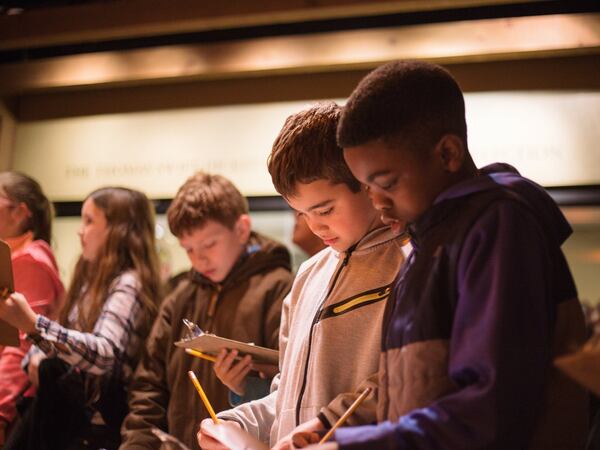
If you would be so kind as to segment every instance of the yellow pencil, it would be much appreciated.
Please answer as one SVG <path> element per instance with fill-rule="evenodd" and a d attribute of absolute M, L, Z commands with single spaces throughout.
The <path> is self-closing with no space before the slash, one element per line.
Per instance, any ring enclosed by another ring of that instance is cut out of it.
<path fill-rule="evenodd" d="M 207 360 L 212 362 L 216 362 L 217 358 L 216 357 L 191 349 L 187 348 L 186 347 L 185 352 L 193 356 Z"/>
<path fill-rule="evenodd" d="M 372 387 L 367 387 L 353 403 L 348 409 L 338 420 L 333 426 L 323 437 L 318 444 L 323 444 L 332 436 L 336 429 L 344 423 L 347 419 L 358 407 L 372 391 Z"/>
<path fill-rule="evenodd" d="M 219 420 L 216 415 L 203 389 L 193 371 L 188 371 L 188 374 L 191 380 L 199 394 L 212 419 L 215 424 L 219 424 Z"/>

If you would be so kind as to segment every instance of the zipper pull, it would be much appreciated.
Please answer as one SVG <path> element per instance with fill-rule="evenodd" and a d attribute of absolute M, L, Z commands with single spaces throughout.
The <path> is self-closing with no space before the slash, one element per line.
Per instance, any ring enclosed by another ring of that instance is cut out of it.
<path fill-rule="evenodd" d="M 357 245 L 358 244 L 354 244 L 354 245 L 348 248 L 348 250 L 347 250 L 343 260 L 342 263 L 341 267 L 345 267 L 347 264 L 350 257 L 352 253 L 355 249 Z"/>

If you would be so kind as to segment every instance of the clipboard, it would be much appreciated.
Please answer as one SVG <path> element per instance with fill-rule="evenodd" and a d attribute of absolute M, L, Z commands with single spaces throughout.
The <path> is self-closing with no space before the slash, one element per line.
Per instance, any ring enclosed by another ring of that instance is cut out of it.
<path fill-rule="evenodd" d="M 217 355 L 221 349 L 226 349 L 230 350 L 237 349 L 242 357 L 247 354 L 252 356 L 253 361 L 260 363 L 264 363 L 278 365 L 279 359 L 279 352 L 275 350 L 218 336 L 213 334 L 204 333 L 190 339 L 185 339 L 175 342 L 175 346 L 193 349 L 211 355 Z"/>
<path fill-rule="evenodd" d="M 11 256 L 10 247 L 4 241 L 0 240 L 0 290 L 7 288 L 10 293 L 14 293 L 14 282 L 13 278 Z M 20 343 L 19 340 L 19 333 L 17 329 L 0 319 L 0 345 L 18 347 Z M 1 298 L 0 301 L 4 301 Z"/>

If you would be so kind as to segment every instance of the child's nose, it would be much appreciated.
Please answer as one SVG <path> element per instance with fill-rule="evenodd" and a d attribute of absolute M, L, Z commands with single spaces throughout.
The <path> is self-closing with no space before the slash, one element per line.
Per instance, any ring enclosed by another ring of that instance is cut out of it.
<path fill-rule="evenodd" d="M 205 264 L 208 262 L 208 258 L 204 254 L 197 252 L 195 252 L 193 256 L 193 259 L 196 264 L 201 264 L 199 265 Z"/>
<path fill-rule="evenodd" d="M 306 223 L 311 231 L 315 234 L 320 230 L 324 229 L 323 225 L 317 218 L 313 217 L 305 216 Z"/>
<path fill-rule="evenodd" d="M 322 222 L 318 220 L 314 220 L 311 227 L 310 227 L 313 232 L 316 232 L 324 230 L 328 228 L 326 224 L 327 223 Z"/>
<path fill-rule="evenodd" d="M 386 196 L 371 189 L 369 192 L 369 196 L 373 205 L 377 210 L 382 211 L 391 208 L 391 202 Z"/>

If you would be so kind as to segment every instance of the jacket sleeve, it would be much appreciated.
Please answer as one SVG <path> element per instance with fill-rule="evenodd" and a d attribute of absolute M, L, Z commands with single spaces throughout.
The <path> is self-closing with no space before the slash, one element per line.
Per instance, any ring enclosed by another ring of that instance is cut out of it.
<path fill-rule="evenodd" d="M 377 393 L 378 381 L 378 373 L 375 373 L 370 376 L 361 382 L 354 392 L 342 393 L 337 396 L 326 406 L 321 409 L 318 416 L 320 420 L 327 428 L 331 428 L 337 421 L 350 407 L 366 388 L 370 387 L 372 390 L 361 404 L 345 422 L 345 426 L 354 426 L 376 422 Z"/>
<path fill-rule="evenodd" d="M 514 205 L 500 204 L 479 219 L 467 237 L 457 265 L 458 298 L 450 342 L 449 373 L 457 388 L 453 393 L 443 396 L 422 409 L 414 410 L 393 423 L 388 421 L 375 426 L 340 429 L 334 436 L 342 449 L 364 448 L 438 450 L 462 448 L 479 449 L 502 449 L 525 448 L 542 406 L 545 378 L 550 359 L 550 333 L 554 308 L 548 291 L 549 253 L 540 226 L 527 210 L 515 210 Z"/>
<path fill-rule="evenodd" d="M 62 294 L 62 290 L 58 292 L 55 284 L 45 268 L 28 256 L 22 258 L 18 258 L 13 261 L 15 284 L 15 289 L 26 297 L 29 304 L 37 314 L 49 314 L 52 309 L 61 300 L 57 297 Z M 0 420 L 10 423 L 16 415 L 16 401 L 20 394 L 24 393 L 30 385 L 28 377 L 21 367 L 21 362 L 31 346 L 30 342 L 20 335 L 20 347 L 0 347 Z"/>
<path fill-rule="evenodd" d="M 156 427 L 164 431 L 168 431 L 167 412 L 169 397 L 169 392 L 167 380 L 167 357 L 168 351 L 172 346 L 170 342 L 171 336 L 171 315 L 169 298 L 163 302 L 157 318 L 150 332 L 144 354 L 134 374 L 130 389 L 129 412 L 123 423 L 121 431 L 122 437 L 122 444 L 120 449 L 135 449 L 158 448 L 160 443 L 151 431 L 152 427 Z"/>
<path fill-rule="evenodd" d="M 282 305 L 284 300 L 291 288 L 293 281 L 293 275 L 286 269 L 280 268 L 270 276 L 277 276 L 276 280 L 266 296 L 265 303 L 265 312 L 263 318 L 264 341 L 267 347 L 276 349 L 279 348 L 279 343 L 280 327 L 282 316 Z"/>
<path fill-rule="evenodd" d="M 37 315 L 36 326 L 38 334 L 29 335 L 30 339 L 47 354 L 52 356 L 56 355 L 70 365 L 76 367 L 85 372 L 97 375 L 101 375 L 110 372 L 123 363 L 141 316 L 140 314 L 142 306 L 138 298 L 139 284 L 137 277 L 131 274 L 121 274 L 114 282 L 103 305 L 99 316 L 94 326 L 93 332 L 83 332 L 67 328 L 52 320 L 42 315 Z"/>
<path fill-rule="evenodd" d="M 271 384 L 271 390 L 270 394 L 263 398 L 240 405 L 232 409 L 221 412 L 217 416 L 221 419 L 234 421 L 238 423 L 251 434 L 263 442 L 269 442 L 271 429 L 276 417 L 276 406 L 280 376 L 278 373 L 274 378 Z M 289 294 L 284 299 L 281 311 L 281 325 L 279 329 L 279 366 L 281 370 L 285 356 L 289 330 L 291 293 Z"/>
<path fill-rule="evenodd" d="M 218 419 L 237 422 L 243 428 L 262 442 L 269 442 L 271 429 L 276 414 L 277 386 L 279 382 L 279 374 L 274 377 L 272 382 L 271 393 L 263 398 L 242 404 L 232 409 L 221 412 L 217 414 Z"/>

